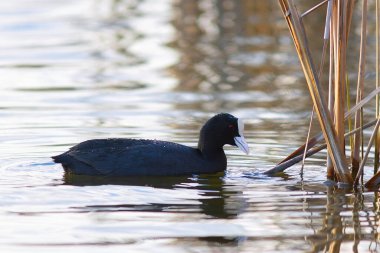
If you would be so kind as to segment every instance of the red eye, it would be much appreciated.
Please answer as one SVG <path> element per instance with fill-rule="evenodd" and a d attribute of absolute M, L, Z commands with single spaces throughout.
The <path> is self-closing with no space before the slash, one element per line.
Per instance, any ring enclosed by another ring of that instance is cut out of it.
<path fill-rule="evenodd" d="M 235 127 L 231 124 L 227 126 L 229 127 L 227 128 L 233 129 Z"/>

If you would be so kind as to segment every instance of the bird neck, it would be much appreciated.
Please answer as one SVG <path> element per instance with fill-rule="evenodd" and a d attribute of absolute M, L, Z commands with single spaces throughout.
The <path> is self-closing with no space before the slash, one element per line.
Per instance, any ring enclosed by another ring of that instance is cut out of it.
<path fill-rule="evenodd" d="M 206 138 L 206 135 L 201 133 L 200 136 L 198 144 L 198 148 L 201 152 L 204 157 L 208 158 L 212 158 L 219 155 L 224 154 L 223 145 L 222 145 L 214 140 L 216 139 L 212 137 L 214 136 L 207 136 Z"/>

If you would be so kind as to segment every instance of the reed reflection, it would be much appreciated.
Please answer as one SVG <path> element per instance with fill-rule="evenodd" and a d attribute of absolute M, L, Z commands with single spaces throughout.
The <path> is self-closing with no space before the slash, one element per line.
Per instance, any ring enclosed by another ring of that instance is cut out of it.
<path fill-rule="evenodd" d="M 366 193 L 360 192 L 352 193 L 346 189 L 339 189 L 332 187 L 327 187 L 326 198 L 309 198 L 305 199 L 308 206 L 305 211 L 310 212 L 310 221 L 308 226 L 314 231 L 314 235 L 306 236 L 306 240 L 311 246 L 310 252 L 344 252 L 350 249 L 354 252 L 362 252 L 365 247 L 365 250 L 377 252 L 379 241 L 378 231 L 379 215 L 377 203 L 379 202 L 378 193 Z"/>

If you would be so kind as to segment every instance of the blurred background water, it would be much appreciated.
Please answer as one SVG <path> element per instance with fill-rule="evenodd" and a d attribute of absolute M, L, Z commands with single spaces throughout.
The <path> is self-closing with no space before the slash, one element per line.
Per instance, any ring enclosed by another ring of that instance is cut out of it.
<path fill-rule="evenodd" d="M 303 178 L 299 174 L 299 166 L 292 167 L 281 177 L 268 177 L 261 174 L 303 143 L 306 137 L 311 106 L 307 89 L 289 33 L 276 1 L 224 0 L 74 0 L 16 0 L 0 2 L 0 191 L 0 252 L 176 252 L 352 252 L 379 252 L 379 208 L 377 192 L 354 193 L 325 184 L 325 157 L 323 153 L 308 160 Z M 228 112 L 246 120 L 246 136 L 251 148 L 251 155 L 246 156 L 233 147 L 226 147 L 229 162 L 226 174 L 170 178 L 132 179 L 117 182 L 83 177 L 65 177 L 62 168 L 51 161 L 50 157 L 81 141 L 92 138 L 123 137 L 161 139 L 196 146 L 199 128 L 210 117 L 219 112 Z M 324 8 L 304 20 L 309 32 L 312 53 L 319 59 L 324 20 Z M 366 82 L 373 83 L 374 58 L 370 55 Z M 319 1 L 298 1 L 300 11 L 306 10 Z M 358 33 L 359 21 L 352 28 L 353 36 Z M 369 41 L 369 50 L 373 50 L 374 39 L 373 35 Z M 354 74 L 358 63 L 349 62 Z M 353 85 L 357 77 L 353 74 L 348 77 Z M 352 45 L 352 55 L 358 54 L 356 46 Z"/>

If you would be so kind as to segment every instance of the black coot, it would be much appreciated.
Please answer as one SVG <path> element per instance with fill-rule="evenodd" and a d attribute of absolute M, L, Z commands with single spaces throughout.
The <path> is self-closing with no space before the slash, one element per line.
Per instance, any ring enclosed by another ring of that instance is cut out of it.
<path fill-rule="evenodd" d="M 52 157 L 56 163 L 61 163 L 66 172 L 70 173 L 83 175 L 124 176 L 152 176 L 163 175 L 161 176 L 213 173 L 226 170 L 227 162 L 223 147 L 226 143 L 238 147 L 248 155 L 249 149 L 243 135 L 243 122 L 237 118 L 227 113 L 221 113 L 213 117 L 207 121 L 201 130 L 198 144 L 198 148 L 194 148 L 170 142 L 154 140 L 142 140 L 118 138 L 108 139 L 97 139 L 85 141 L 74 146 L 64 153 L 57 156 Z"/>

